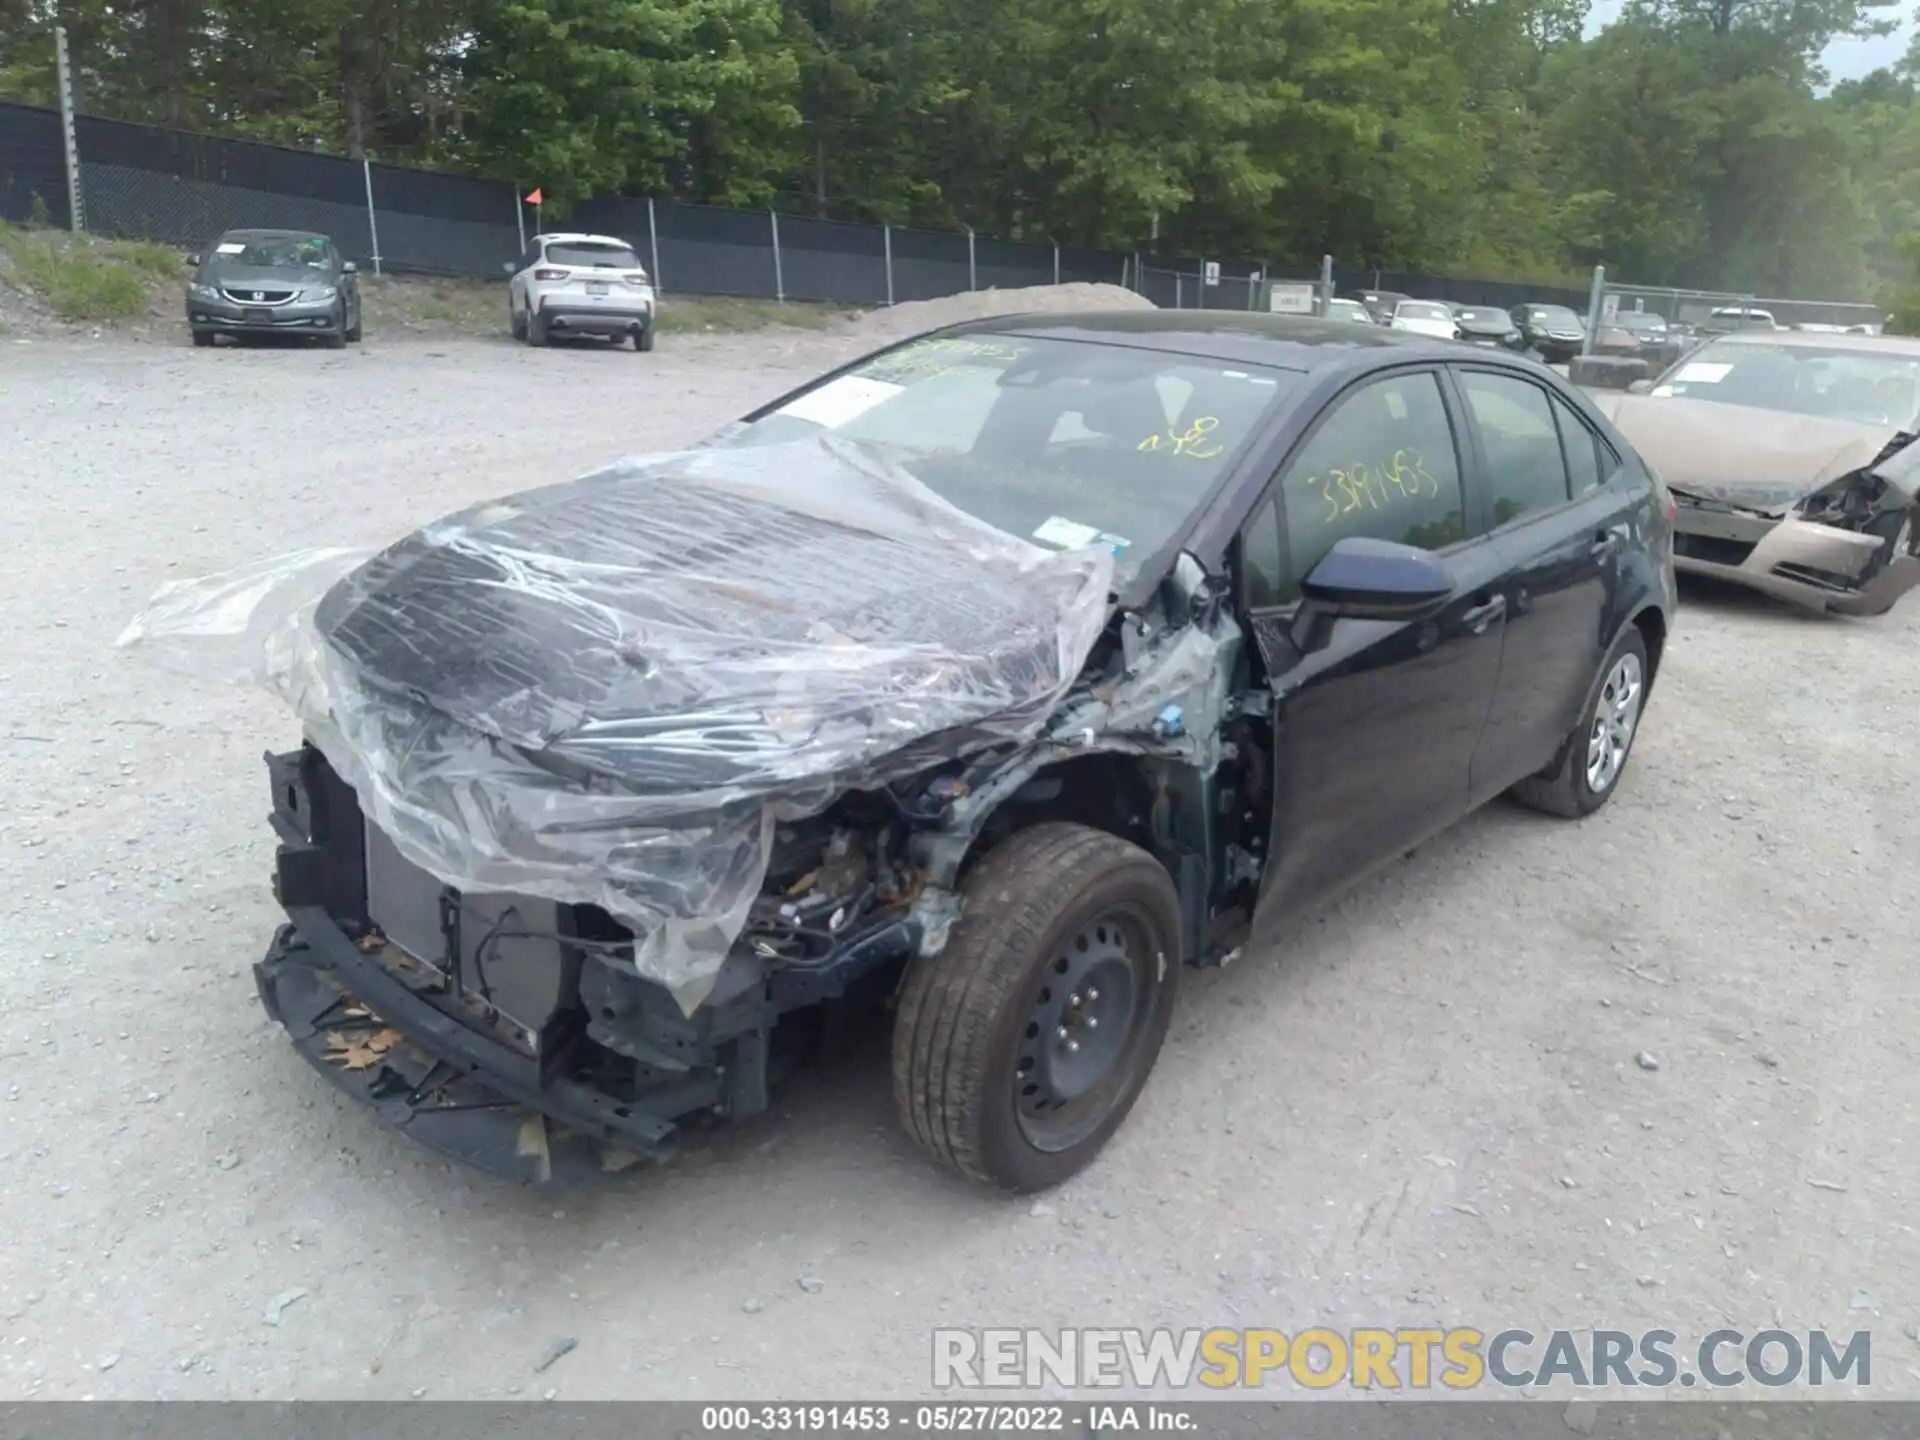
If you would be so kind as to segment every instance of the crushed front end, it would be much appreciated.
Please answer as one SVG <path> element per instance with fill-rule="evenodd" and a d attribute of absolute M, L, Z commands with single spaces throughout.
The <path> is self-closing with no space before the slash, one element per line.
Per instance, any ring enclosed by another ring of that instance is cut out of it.
<path fill-rule="evenodd" d="M 1774 494 L 1757 493 L 1750 487 L 1717 491 L 1672 487 L 1676 502 L 1675 568 L 1735 582 L 1812 609 L 1845 615 L 1870 616 L 1887 613 L 1899 597 L 1920 584 L 1920 556 L 1914 554 L 1916 500 L 1899 467 L 1910 437 L 1902 434 L 1875 465 L 1853 471 L 1807 495 L 1787 487 Z"/>
<path fill-rule="evenodd" d="M 869 795 L 844 796 L 827 813 L 777 831 L 766 886 L 704 1003 L 688 1014 L 667 989 L 635 972 L 631 933 L 599 907 L 510 894 L 463 894 L 409 861 L 363 814 L 354 793 L 316 747 L 267 756 L 278 851 L 273 888 L 288 917 L 254 970 L 261 1000 L 309 1063 L 388 1125 L 439 1152 L 502 1177 L 541 1184 L 665 1155 L 688 1127 L 704 1119 L 738 1119 L 766 1109 L 768 1088 L 839 1007 L 865 1007 L 873 997 L 863 982 L 890 975 L 917 943 L 920 929 L 908 916 L 909 871 L 886 857 L 891 807 Z M 807 1009 L 815 1023 L 777 1027 L 781 1015 Z"/>

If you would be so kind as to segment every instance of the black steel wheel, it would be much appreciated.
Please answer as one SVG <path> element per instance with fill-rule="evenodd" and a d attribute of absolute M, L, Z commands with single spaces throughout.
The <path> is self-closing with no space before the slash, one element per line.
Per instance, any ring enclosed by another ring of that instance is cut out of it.
<path fill-rule="evenodd" d="M 1057 1184 L 1088 1164 L 1130 1111 L 1157 1057 L 1170 1021 L 1180 961 L 1179 900 L 1168 872 L 1153 856 L 1119 837 L 1078 825 L 1053 823 L 1018 832 L 981 859 L 965 882 L 965 909 L 942 953 L 912 962 L 893 1033 L 896 1106 L 908 1131 L 936 1160 L 970 1178 L 1020 1192 Z"/>

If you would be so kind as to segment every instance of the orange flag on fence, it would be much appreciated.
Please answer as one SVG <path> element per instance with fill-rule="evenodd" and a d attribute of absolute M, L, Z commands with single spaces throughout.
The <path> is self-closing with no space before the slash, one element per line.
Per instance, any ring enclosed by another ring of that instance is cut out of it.
<path fill-rule="evenodd" d="M 536 188 L 525 197 L 526 203 L 533 205 L 537 207 L 542 205 L 543 201 L 543 196 L 541 188 Z"/>

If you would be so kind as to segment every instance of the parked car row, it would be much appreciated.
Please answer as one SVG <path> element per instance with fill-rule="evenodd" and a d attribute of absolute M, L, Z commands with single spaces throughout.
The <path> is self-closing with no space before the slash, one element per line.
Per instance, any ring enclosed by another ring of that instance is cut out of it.
<path fill-rule="evenodd" d="M 188 257 L 194 272 L 185 292 L 185 315 L 193 345 L 206 348 L 223 336 L 240 342 L 266 335 L 312 339 L 334 349 L 362 340 L 363 314 L 357 267 L 327 235 L 307 231 L 247 228 L 224 231 L 206 253 Z M 630 338 L 637 352 L 654 349 L 657 298 L 650 275 L 630 245 L 616 237 L 582 233 L 551 233 L 534 236 L 518 260 L 507 262 L 509 329 L 514 338 L 539 347 L 560 336 L 595 336 L 619 342 Z"/>

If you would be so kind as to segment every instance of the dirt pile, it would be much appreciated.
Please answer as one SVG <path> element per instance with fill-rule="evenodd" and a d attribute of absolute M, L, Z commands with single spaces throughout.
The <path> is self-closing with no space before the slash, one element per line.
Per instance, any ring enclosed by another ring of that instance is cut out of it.
<path fill-rule="evenodd" d="M 1130 290 L 1112 284 L 1079 282 L 1067 284 L 984 290 L 933 299 L 908 302 L 853 317 L 848 330 L 858 338 L 878 344 L 942 326 L 999 315 L 1033 311 L 1062 312 L 1156 308 L 1152 302 Z"/>

